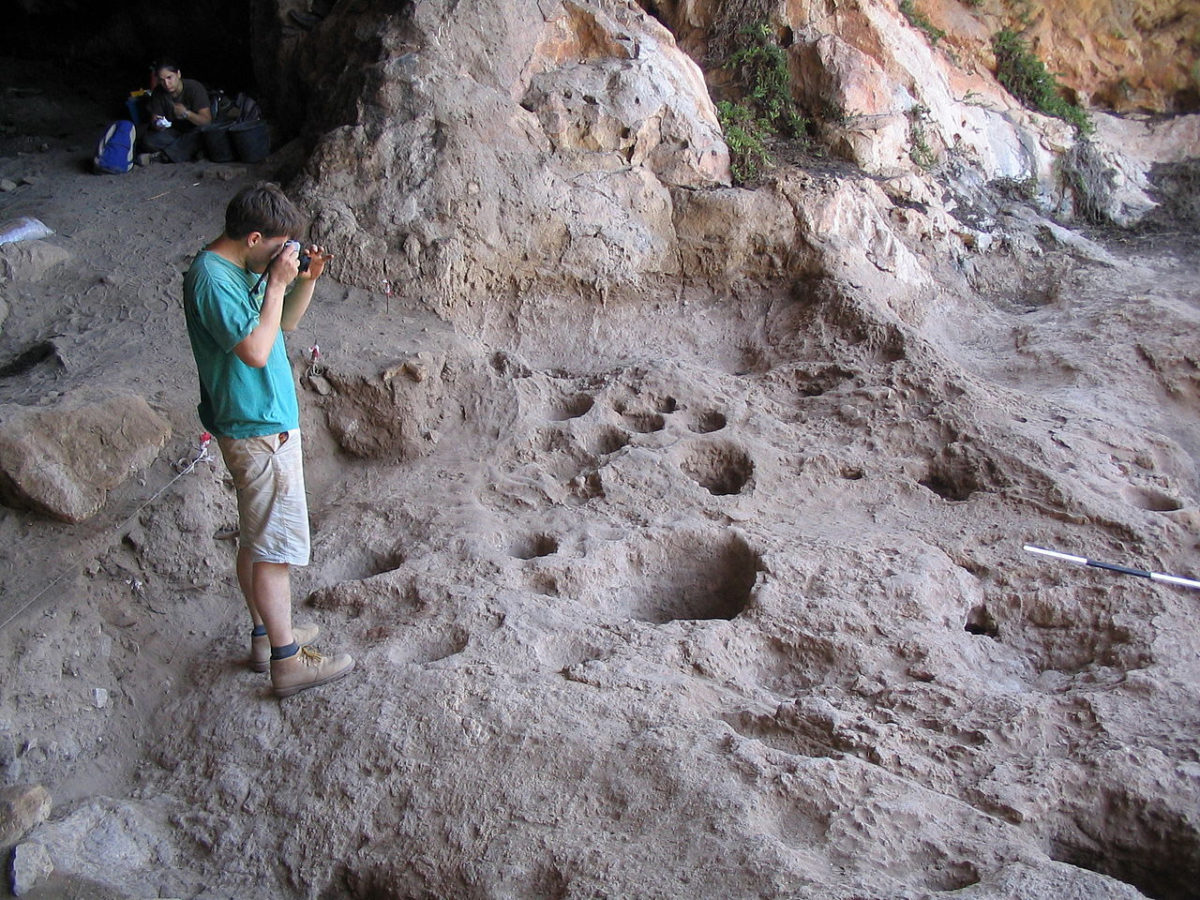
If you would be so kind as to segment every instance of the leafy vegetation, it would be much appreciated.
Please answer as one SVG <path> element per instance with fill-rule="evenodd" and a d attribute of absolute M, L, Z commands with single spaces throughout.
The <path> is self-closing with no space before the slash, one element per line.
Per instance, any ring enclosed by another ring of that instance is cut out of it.
<path fill-rule="evenodd" d="M 934 46 L 945 36 L 945 32 L 936 26 L 925 16 L 916 9 L 913 0 L 900 0 L 899 8 L 901 12 L 913 26 L 925 32 Z"/>
<path fill-rule="evenodd" d="M 1085 110 L 1064 98 L 1056 78 L 1026 46 L 1020 35 L 1009 29 L 1003 29 L 992 37 L 992 48 L 997 60 L 997 77 L 1010 93 L 1028 107 L 1069 122 L 1083 135 L 1089 134 L 1095 129 Z"/>
<path fill-rule="evenodd" d="M 925 119 L 929 112 L 927 108 L 919 104 L 912 107 L 907 113 L 909 120 L 909 131 L 911 144 L 909 152 L 910 159 L 921 168 L 928 169 L 932 168 L 937 162 L 937 157 L 935 152 L 928 142 L 924 125 Z"/>
<path fill-rule="evenodd" d="M 774 164 L 767 142 L 774 136 L 802 139 L 806 136 L 808 123 L 797 107 L 791 95 L 791 79 L 785 50 L 779 46 L 768 24 L 761 22 L 741 29 L 738 34 L 738 48 L 722 66 L 732 73 L 734 84 L 742 96 L 740 100 L 724 100 L 717 104 L 718 115 L 731 153 L 731 167 L 735 180 L 744 183 L 755 180 L 764 168 Z"/>
<path fill-rule="evenodd" d="M 773 164 L 773 158 L 765 143 L 765 137 L 770 131 L 768 122 L 755 118 L 751 110 L 741 104 L 728 101 L 722 101 L 717 104 L 718 115 L 731 156 L 731 169 L 734 179 L 740 183 L 755 181 L 763 168 Z"/>

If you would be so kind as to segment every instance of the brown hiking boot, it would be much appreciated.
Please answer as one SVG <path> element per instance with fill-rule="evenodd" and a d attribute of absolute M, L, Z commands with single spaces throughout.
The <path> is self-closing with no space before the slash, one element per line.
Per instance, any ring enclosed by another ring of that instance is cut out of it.
<path fill-rule="evenodd" d="M 251 645 L 250 668 L 256 672 L 268 672 L 272 652 L 268 635 L 263 635 L 251 638 Z M 314 623 L 293 626 L 293 633 L 294 641 L 302 646 L 313 643 L 319 633 L 319 626 Z"/>
<path fill-rule="evenodd" d="M 348 674 L 354 668 L 354 659 L 348 654 L 339 654 L 335 656 L 325 656 L 306 646 L 290 657 L 271 661 L 270 666 L 272 683 L 277 697 L 284 698 L 309 688 L 322 685 Z"/>

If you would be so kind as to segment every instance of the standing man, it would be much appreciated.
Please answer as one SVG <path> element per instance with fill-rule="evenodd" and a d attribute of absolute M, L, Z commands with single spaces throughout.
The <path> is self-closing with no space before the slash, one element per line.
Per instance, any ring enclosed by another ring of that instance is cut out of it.
<path fill-rule="evenodd" d="M 165 59 L 155 64 L 155 76 L 157 81 L 148 104 L 149 128 L 140 130 L 142 144 L 148 152 L 139 155 L 138 162 L 143 165 L 155 161 L 186 162 L 195 158 L 199 150 L 200 130 L 212 123 L 211 102 L 207 91 L 201 82 L 183 78 L 181 71 L 173 61 Z"/>
<path fill-rule="evenodd" d="M 264 182 L 240 190 L 227 206 L 224 232 L 196 256 L 184 280 L 184 312 L 200 381 L 199 419 L 216 437 L 236 488 L 239 518 L 238 580 L 252 619 L 251 666 L 260 672 L 269 669 L 276 696 L 285 697 L 343 676 L 353 668 L 354 660 L 347 654 L 326 657 L 305 646 L 316 637 L 316 625 L 292 627 L 289 567 L 309 562 L 309 533 L 296 390 L 282 332 L 294 330 L 310 305 L 316 283 L 330 257 L 315 245 L 308 248 L 309 265 L 302 273 L 297 237 L 308 228 L 305 218 L 276 185 Z"/>

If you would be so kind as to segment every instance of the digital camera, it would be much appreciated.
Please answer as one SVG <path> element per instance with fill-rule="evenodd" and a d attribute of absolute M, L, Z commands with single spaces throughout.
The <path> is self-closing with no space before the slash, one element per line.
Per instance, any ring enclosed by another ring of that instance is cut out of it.
<path fill-rule="evenodd" d="M 293 240 L 286 241 L 284 247 L 290 245 L 295 245 L 299 252 L 298 260 L 300 272 L 306 272 L 310 266 L 311 258 L 303 249 L 299 241 Z"/>

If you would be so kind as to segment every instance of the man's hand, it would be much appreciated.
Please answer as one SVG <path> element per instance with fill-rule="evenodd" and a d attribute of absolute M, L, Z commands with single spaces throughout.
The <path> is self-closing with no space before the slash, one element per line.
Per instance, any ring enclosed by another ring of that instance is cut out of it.
<path fill-rule="evenodd" d="M 268 265 L 269 280 L 281 283 L 286 286 L 296 279 L 299 269 L 299 243 L 290 241 L 285 244 Z"/>
<path fill-rule="evenodd" d="M 328 253 L 322 246 L 312 244 L 305 251 L 310 260 L 307 270 L 298 274 L 301 279 L 314 280 L 322 275 L 326 264 L 333 257 L 333 253 Z"/>
<path fill-rule="evenodd" d="M 174 119 L 186 119 L 190 111 L 186 105 L 179 102 L 173 103 L 174 113 Z"/>

